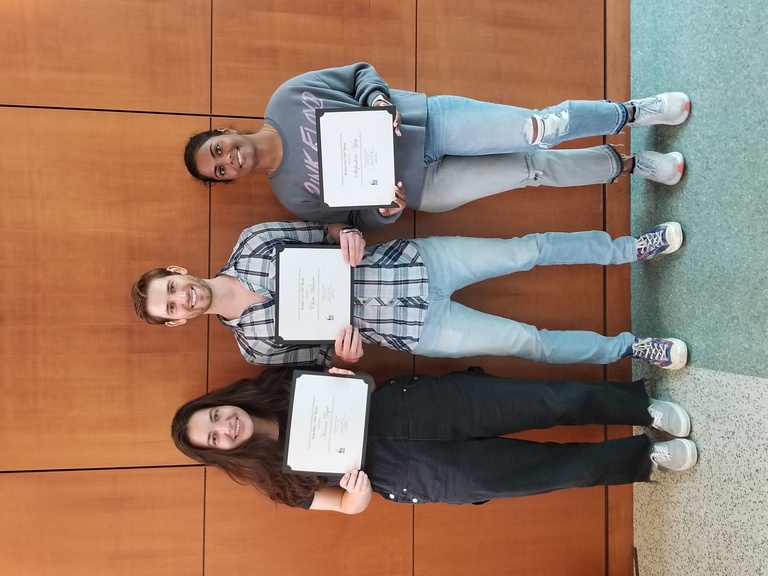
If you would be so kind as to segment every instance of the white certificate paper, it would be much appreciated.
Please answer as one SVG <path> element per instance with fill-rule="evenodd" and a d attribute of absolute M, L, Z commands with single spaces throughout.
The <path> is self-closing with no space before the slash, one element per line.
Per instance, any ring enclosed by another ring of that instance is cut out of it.
<path fill-rule="evenodd" d="M 322 198 L 327 207 L 335 208 L 386 207 L 392 205 L 395 195 L 395 173 L 393 124 L 395 107 L 376 107 L 353 109 L 317 109 L 316 116 L 318 139 L 318 153 Z"/>
<path fill-rule="evenodd" d="M 296 370 L 294 374 L 293 388 L 287 428 L 283 472 L 297 474 L 319 474 L 324 475 L 343 474 L 354 469 L 361 469 L 364 461 L 369 401 L 374 382 L 369 377 L 341 376 Z"/>
<path fill-rule="evenodd" d="M 350 266 L 344 262 L 339 246 L 303 245 L 283 245 L 277 249 L 276 334 L 275 341 L 294 343 L 334 342 L 341 329 L 351 323 L 352 311 L 352 271 Z"/>

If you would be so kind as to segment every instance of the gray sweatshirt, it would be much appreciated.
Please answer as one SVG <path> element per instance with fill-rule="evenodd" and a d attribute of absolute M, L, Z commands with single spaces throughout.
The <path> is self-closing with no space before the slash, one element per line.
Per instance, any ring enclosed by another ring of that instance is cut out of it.
<path fill-rule="evenodd" d="M 265 121 L 278 130 L 283 144 L 283 154 L 281 164 L 270 176 L 271 185 L 277 197 L 286 208 L 304 220 L 322 222 L 348 222 L 361 229 L 385 226 L 400 216 L 384 217 L 375 208 L 359 210 L 329 209 L 322 201 L 320 195 L 315 108 L 352 108 L 371 105 L 379 95 L 383 95 L 396 106 L 401 115 L 401 137 L 395 137 L 395 153 L 396 181 L 402 181 L 408 207 L 416 209 L 420 205 L 424 174 L 424 144 L 427 113 L 426 98 L 424 94 L 390 89 L 371 64 L 359 63 L 351 65 L 306 73 L 288 80 L 275 91 L 266 108 Z"/>

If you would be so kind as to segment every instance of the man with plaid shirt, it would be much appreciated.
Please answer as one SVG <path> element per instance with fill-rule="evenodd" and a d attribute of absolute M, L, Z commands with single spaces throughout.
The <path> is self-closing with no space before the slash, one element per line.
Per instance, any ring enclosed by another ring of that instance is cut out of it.
<path fill-rule="evenodd" d="M 454 291 L 482 280 L 529 269 L 536 265 L 567 264 L 614 264 L 631 262 L 676 250 L 683 241 L 679 225 L 664 224 L 638 238 L 624 237 L 613 240 L 603 231 L 533 234 L 521 238 L 501 239 L 446 237 L 392 241 L 367 247 L 359 230 L 337 223 L 279 222 L 254 225 L 243 231 L 227 263 L 213 279 L 204 280 L 187 274 L 187 270 L 177 265 L 148 271 L 133 286 L 134 304 L 138 315 L 149 323 L 176 326 L 203 314 L 217 314 L 233 331 L 244 359 L 253 364 L 331 364 L 333 353 L 344 362 L 356 362 L 363 354 L 363 342 L 426 356 L 457 357 L 480 355 L 509 355 L 556 363 L 608 363 L 629 355 L 668 368 L 682 368 L 688 355 L 683 342 L 675 339 L 637 339 L 628 332 L 611 338 L 589 331 L 546 331 L 526 324 L 476 311 L 451 300 Z M 342 330 L 334 344 L 281 344 L 275 341 L 275 292 L 277 247 L 284 244 L 322 244 L 341 244 L 343 258 L 353 266 L 353 325 Z"/>

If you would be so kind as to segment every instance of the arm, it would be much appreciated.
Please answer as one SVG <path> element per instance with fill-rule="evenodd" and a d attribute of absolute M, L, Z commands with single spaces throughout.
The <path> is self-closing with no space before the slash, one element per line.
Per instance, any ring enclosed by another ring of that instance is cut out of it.
<path fill-rule="evenodd" d="M 321 70 L 315 73 L 329 88 L 343 92 L 354 98 L 362 106 L 371 106 L 378 97 L 382 96 L 389 101 L 390 97 L 389 87 L 370 63 L 359 62 L 351 65 Z"/>
<path fill-rule="evenodd" d="M 340 512 L 347 514 L 357 514 L 364 511 L 370 503 L 373 493 L 370 481 L 366 473 L 362 471 L 353 470 L 342 477 L 339 487 L 327 487 L 320 490 L 315 493 L 310 509 Z"/>

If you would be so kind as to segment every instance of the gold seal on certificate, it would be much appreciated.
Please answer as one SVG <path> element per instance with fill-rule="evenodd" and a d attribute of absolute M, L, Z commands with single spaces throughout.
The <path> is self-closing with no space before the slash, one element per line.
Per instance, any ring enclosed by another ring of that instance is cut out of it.
<path fill-rule="evenodd" d="M 329 475 L 346 473 L 354 469 L 362 469 L 364 461 L 370 396 L 374 385 L 371 377 L 351 376 L 339 376 L 322 373 L 296 370 L 294 374 L 285 445 L 283 472 L 302 475 L 312 474 Z"/>
<path fill-rule="evenodd" d="M 281 245 L 277 250 L 275 341 L 282 343 L 303 343 L 334 342 L 340 330 L 352 323 L 352 268 L 344 261 L 339 247 L 327 245 Z"/>
<path fill-rule="evenodd" d="M 322 200 L 330 208 L 390 207 L 393 203 L 395 195 L 394 133 L 393 126 L 395 107 L 376 107 L 349 109 L 316 109 L 316 119 L 318 139 L 318 158 Z"/>

